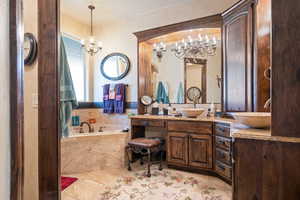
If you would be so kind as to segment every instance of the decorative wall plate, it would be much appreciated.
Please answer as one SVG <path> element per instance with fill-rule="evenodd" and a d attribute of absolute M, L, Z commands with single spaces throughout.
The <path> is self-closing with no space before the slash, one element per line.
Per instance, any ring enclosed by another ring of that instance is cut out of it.
<path fill-rule="evenodd" d="M 35 62 L 37 55 L 37 49 L 38 49 L 37 45 L 37 41 L 35 37 L 32 33 L 25 33 L 24 38 L 24 46 L 23 50 L 24 54 L 24 64 L 27 65 L 31 65 Z"/>

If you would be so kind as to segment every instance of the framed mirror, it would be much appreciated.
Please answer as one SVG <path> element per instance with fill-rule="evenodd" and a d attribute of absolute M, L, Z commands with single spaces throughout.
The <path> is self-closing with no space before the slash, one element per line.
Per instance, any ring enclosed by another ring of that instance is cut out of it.
<path fill-rule="evenodd" d="M 130 68 L 130 63 L 129 58 L 125 55 L 121 53 L 113 53 L 108 55 L 102 60 L 100 68 L 102 74 L 106 79 L 115 81 L 123 79 L 128 73 Z"/>

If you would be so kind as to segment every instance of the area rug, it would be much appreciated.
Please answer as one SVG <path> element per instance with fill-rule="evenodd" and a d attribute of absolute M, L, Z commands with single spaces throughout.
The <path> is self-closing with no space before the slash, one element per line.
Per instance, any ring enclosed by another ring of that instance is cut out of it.
<path fill-rule="evenodd" d="M 66 177 L 62 176 L 61 179 L 61 189 L 62 191 L 78 180 L 78 178 L 68 177 Z"/>
<path fill-rule="evenodd" d="M 198 177 L 194 177 L 192 173 L 188 176 L 184 175 L 175 171 L 164 169 L 163 171 L 153 170 L 151 179 L 145 176 L 144 172 L 140 172 L 132 173 L 132 175 L 122 177 L 117 180 L 116 184 L 111 186 L 107 186 L 104 191 L 100 194 L 99 200 L 229 200 L 231 197 L 227 194 L 230 193 L 230 189 L 227 190 L 217 189 L 217 186 L 210 183 L 207 179 Z"/>

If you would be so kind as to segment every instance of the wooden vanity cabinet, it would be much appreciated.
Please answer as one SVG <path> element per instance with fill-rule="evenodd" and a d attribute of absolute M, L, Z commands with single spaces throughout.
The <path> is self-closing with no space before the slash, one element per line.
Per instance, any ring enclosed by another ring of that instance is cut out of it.
<path fill-rule="evenodd" d="M 179 132 L 170 132 L 169 134 L 168 132 L 167 143 L 167 149 L 168 147 L 167 154 L 167 162 L 172 164 L 174 165 L 187 166 L 188 164 L 188 135 L 187 133 Z"/>
<path fill-rule="evenodd" d="M 173 121 L 168 121 L 167 126 L 168 131 L 167 144 L 168 152 L 167 161 L 169 165 L 181 167 L 185 167 L 197 169 L 212 169 L 213 165 L 212 127 L 212 123 L 204 122 Z"/>
<path fill-rule="evenodd" d="M 299 200 L 300 192 L 300 175 L 299 171 L 300 167 L 300 144 L 288 142 L 270 141 L 236 138 L 233 144 L 234 158 L 234 164 L 235 172 L 233 188 L 233 200 L 280 200 Z"/>
<path fill-rule="evenodd" d="M 188 147 L 189 155 L 189 161 L 188 163 L 190 167 L 203 168 L 208 169 L 212 169 L 212 156 L 213 158 L 212 151 L 212 136 L 208 135 L 200 135 L 192 134 L 190 135 L 189 136 L 189 149 Z"/>
<path fill-rule="evenodd" d="M 232 161 L 232 139 L 230 136 L 230 124 L 216 122 L 214 125 L 214 169 L 216 173 L 228 182 L 231 183 L 232 181 L 233 174 Z"/>

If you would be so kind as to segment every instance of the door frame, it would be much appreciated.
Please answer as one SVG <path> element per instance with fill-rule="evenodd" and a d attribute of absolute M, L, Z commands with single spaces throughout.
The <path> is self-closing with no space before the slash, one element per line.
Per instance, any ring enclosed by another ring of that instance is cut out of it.
<path fill-rule="evenodd" d="M 39 65 L 38 70 L 38 81 L 39 107 L 38 114 L 39 118 L 38 123 L 38 131 L 39 173 L 39 200 L 60 200 L 60 189 L 60 141 L 59 108 L 60 104 L 59 91 L 59 66 L 60 24 L 60 0 L 38 0 L 38 27 L 39 49 L 39 54 L 38 61 Z"/>
<path fill-rule="evenodd" d="M 44 200 L 60 200 L 60 147 L 59 114 L 59 74 L 58 70 L 59 36 L 59 0 L 38 0 L 38 35 L 39 40 L 38 44 L 39 50 L 38 60 L 39 64 L 38 71 L 38 96 L 39 105 L 38 114 L 39 118 L 38 122 L 39 140 L 38 148 L 39 156 L 39 199 Z M 23 0 L 9 0 L 9 30 L 10 76 L 10 93 L 10 141 L 11 145 L 10 200 L 23 200 L 24 180 L 24 76 L 23 43 L 24 27 L 23 18 Z"/>
<path fill-rule="evenodd" d="M 11 155 L 10 174 L 10 200 L 23 200 L 24 167 L 24 91 L 23 87 L 24 83 L 24 73 L 23 48 L 23 37 L 24 33 L 23 20 L 23 0 L 9 0 L 9 49 L 10 57 L 9 55 L 10 65 L 10 95 L 10 136 L 11 150 L 10 157 Z"/>

